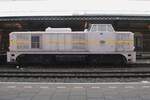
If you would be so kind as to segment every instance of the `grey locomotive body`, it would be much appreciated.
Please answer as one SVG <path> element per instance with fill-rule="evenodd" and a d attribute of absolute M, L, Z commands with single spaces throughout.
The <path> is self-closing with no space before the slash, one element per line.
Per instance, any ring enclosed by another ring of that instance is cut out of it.
<path fill-rule="evenodd" d="M 118 64 L 127 63 L 134 63 L 136 60 L 136 54 L 134 51 L 134 34 L 131 32 L 115 32 L 111 24 L 90 24 L 92 25 L 88 28 L 90 29 L 85 29 L 85 31 L 73 31 L 72 32 L 70 28 L 47 28 L 46 31 L 42 31 L 22 32 L 14 32 L 10 33 L 10 37 L 9 35 L 10 41 L 9 52 L 7 52 L 7 60 L 8 62 L 27 63 L 47 63 L 49 64 L 59 62 L 67 63 L 65 62 L 75 63 L 79 62 L 90 63 L 96 63 L 100 64 L 105 63 L 120 63 Z"/>

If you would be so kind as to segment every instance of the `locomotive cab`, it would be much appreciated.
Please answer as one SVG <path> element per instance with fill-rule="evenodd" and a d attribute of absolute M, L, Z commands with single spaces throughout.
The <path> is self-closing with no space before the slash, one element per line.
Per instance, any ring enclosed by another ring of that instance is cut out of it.
<path fill-rule="evenodd" d="M 88 30 L 90 32 L 115 32 L 115 31 L 111 24 L 90 24 Z"/>

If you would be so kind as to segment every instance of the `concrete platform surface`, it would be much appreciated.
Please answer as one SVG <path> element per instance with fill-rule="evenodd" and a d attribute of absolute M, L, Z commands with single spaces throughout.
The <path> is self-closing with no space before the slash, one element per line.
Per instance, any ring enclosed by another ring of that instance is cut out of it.
<path fill-rule="evenodd" d="M 27 83 L 9 82 L 0 82 L 0 100 L 150 100 L 150 84 L 149 82 L 129 83 L 64 83 L 66 84 L 60 83 Z"/>

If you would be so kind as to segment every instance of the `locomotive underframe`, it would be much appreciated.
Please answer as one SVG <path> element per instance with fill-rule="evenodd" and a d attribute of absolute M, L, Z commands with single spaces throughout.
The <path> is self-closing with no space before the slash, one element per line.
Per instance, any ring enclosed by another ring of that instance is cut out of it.
<path fill-rule="evenodd" d="M 31 51 L 25 52 L 26 51 L 21 51 L 13 52 L 15 51 L 11 51 L 7 53 L 7 61 L 11 63 L 18 63 L 22 64 L 27 63 L 27 64 L 32 63 L 40 63 L 45 64 L 68 63 L 72 63 L 76 64 L 78 61 L 78 65 L 80 63 L 87 63 L 85 64 L 92 63 L 102 64 L 105 63 L 112 63 L 116 64 L 127 63 L 132 63 L 136 61 L 135 55 L 137 54 L 134 52 L 93 52 L 95 53 L 87 52 L 81 52 L 83 51 L 75 52 L 51 52 L 45 51 L 39 52 L 35 51 L 29 52 Z"/>

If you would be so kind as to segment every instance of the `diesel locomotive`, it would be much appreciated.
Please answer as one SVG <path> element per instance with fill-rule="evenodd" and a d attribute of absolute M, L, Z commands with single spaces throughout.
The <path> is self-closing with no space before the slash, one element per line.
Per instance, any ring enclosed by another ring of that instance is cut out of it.
<path fill-rule="evenodd" d="M 9 42 L 10 40 L 9 50 L 7 53 L 7 62 L 11 63 L 28 64 L 34 63 L 39 64 L 39 63 L 46 64 L 65 63 L 69 63 L 74 64 L 82 62 L 82 63 L 91 64 L 122 64 L 135 63 L 136 61 L 136 53 L 134 50 L 134 33 L 130 32 L 116 31 L 113 28 L 111 24 L 91 24 L 88 28 L 83 31 L 72 31 L 71 28 L 53 28 L 49 27 L 44 31 L 39 31 L 17 32 L 11 32 L 9 35 Z"/>

